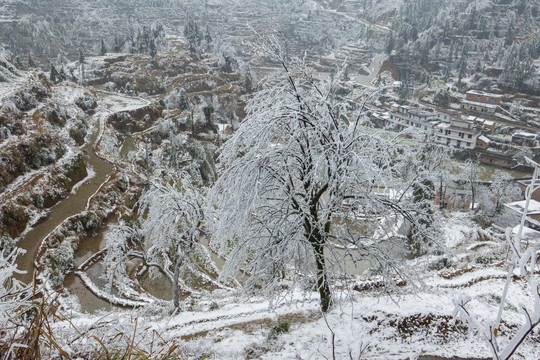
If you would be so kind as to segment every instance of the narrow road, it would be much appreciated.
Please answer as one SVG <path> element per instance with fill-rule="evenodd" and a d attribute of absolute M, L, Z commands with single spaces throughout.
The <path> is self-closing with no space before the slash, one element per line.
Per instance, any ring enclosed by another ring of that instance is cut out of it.
<path fill-rule="evenodd" d="M 376 77 L 378 74 L 384 61 L 387 59 L 386 55 L 376 55 L 372 60 L 372 70 L 370 74 L 368 75 L 362 76 L 358 76 L 355 80 L 359 83 L 365 86 L 370 87 L 372 86 L 371 83 Z"/>

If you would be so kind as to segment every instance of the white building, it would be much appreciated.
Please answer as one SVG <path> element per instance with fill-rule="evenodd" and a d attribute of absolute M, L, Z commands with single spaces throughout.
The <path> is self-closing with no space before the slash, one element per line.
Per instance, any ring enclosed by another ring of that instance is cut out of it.
<path fill-rule="evenodd" d="M 389 125 L 393 125 L 399 130 L 414 127 L 426 132 L 433 132 L 435 127 L 440 121 L 437 116 L 438 113 L 428 111 L 405 105 L 401 106 L 398 106 L 397 109 L 389 113 Z"/>
<path fill-rule="evenodd" d="M 481 134 L 481 127 L 466 119 L 452 119 L 450 123 L 439 123 L 435 132 L 435 142 L 449 146 L 465 149 L 474 149 L 478 138 Z"/>

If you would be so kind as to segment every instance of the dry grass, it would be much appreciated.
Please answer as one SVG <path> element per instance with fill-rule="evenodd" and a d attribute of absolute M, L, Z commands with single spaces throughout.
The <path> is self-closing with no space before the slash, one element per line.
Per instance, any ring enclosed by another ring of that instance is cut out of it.
<path fill-rule="evenodd" d="M 99 331 L 101 326 L 92 327 L 84 331 L 80 331 L 70 320 L 59 312 L 56 305 L 59 294 L 57 293 L 48 297 L 41 296 L 36 286 L 34 286 L 31 304 L 23 306 L 11 317 L 9 326 L 0 331 L 0 360 L 18 359 L 27 360 L 37 360 L 55 358 L 69 359 L 78 358 L 97 360 L 132 360 L 155 359 L 187 359 L 179 345 L 175 342 L 165 341 L 157 331 L 152 330 L 150 341 L 142 342 L 149 339 L 148 329 L 140 329 L 137 317 L 133 321 L 133 326 L 129 333 L 119 332 L 114 336 L 106 335 L 104 331 Z M 53 324 L 61 322 L 68 327 L 78 343 L 87 343 L 87 347 L 80 347 L 74 346 L 75 340 L 68 345 L 65 340 L 57 337 Z"/>

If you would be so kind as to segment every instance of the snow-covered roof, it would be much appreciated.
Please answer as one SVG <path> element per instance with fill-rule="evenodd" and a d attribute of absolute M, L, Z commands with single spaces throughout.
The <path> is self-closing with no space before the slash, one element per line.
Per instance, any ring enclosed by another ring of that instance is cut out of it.
<path fill-rule="evenodd" d="M 497 108 L 498 105 L 485 103 L 483 102 L 472 101 L 466 100 L 462 100 L 462 104 L 463 103 L 471 105 L 482 106 L 488 108 Z"/>
<path fill-rule="evenodd" d="M 409 113 L 410 114 L 414 116 L 423 117 L 429 117 L 434 116 L 434 113 L 431 112 L 426 110 L 416 109 L 412 109 L 414 110 L 410 110 Z"/>
<path fill-rule="evenodd" d="M 534 134 L 526 132 L 516 132 L 512 135 L 516 137 L 527 138 L 532 138 L 532 139 L 536 138 L 536 134 Z"/>
<path fill-rule="evenodd" d="M 451 126 L 449 123 L 441 123 L 436 126 L 439 128 L 447 128 Z"/>
<path fill-rule="evenodd" d="M 532 179 L 525 179 L 518 181 L 518 183 L 523 185 L 526 186 L 530 185 L 532 183 Z M 540 179 L 537 179 L 534 184 L 535 185 L 540 185 Z"/>
<path fill-rule="evenodd" d="M 523 229 L 522 234 L 522 238 L 533 238 L 540 239 L 540 232 L 532 229 L 528 227 L 524 226 Z M 520 226 L 521 225 L 518 225 L 514 227 L 512 231 L 513 234 L 517 234 L 519 230 Z"/>
<path fill-rule="evenodd" d="M 485 96 L 493 97 L 497 98 L 501 98 L 504 96 L 502 95 L 490 93 L 485 92 L 477 90 L 470 90 L 469 92 L 468 90 L 466 94 L 471 94 Z"/>
<path fill-rule="evenodd" d="M 495 122 L 491 120 L 485 120 L 484 118 L 483 123 L 483 125 L 486 126 L 491 126 L 495 125 Z"/>
<path fill-rule="evenodd" d="M 477 139 L 480 140 L 488 144 L 492 141 L 490 140 L 489 140 L 486 136 L 482 135 Z"/>
<path fill-rule="evenodd" d="M 526 200 L 520 200 L 522 201 L 518 201 L 504 204 L 506 207 L 522 215 L 525 209 Z M 533 199 L 530 199 L 530 200 L 527 213 L 529 215 L 539 215 L 540 213 L 540 202 L 537 201 Z"/>
<path fill-rule="evenodd" d="M 438 109 L 438 112 L 450 115 L 455 115 L 460 114 L 460 111 L 452 109 Z"/>

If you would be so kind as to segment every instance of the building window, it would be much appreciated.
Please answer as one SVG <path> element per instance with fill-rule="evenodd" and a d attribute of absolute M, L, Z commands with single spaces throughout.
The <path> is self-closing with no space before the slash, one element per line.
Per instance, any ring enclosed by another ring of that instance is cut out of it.
<path fill-rule="evenodd" d="M 466 144 L 467 147 L 470 147 L 471 145 L 470 141 L 469 143 L 468 141 Z"/>
<path fill-rule="evenodd" d="M 441 139 L 441 137 L 439 136 L 437 136 L 437 140 L 440 141 Z"/>
<path fill-rule="evenodd" d="M 461 144 L 461 142 L 459 139 L 457 142 L 457 147 L 459 148 Z"/>
<path fill-rule="evenodd" d="M 471 134 L 468 134 L 468 137 L 469 139 L 473 137 L 472 136 Z"/>

